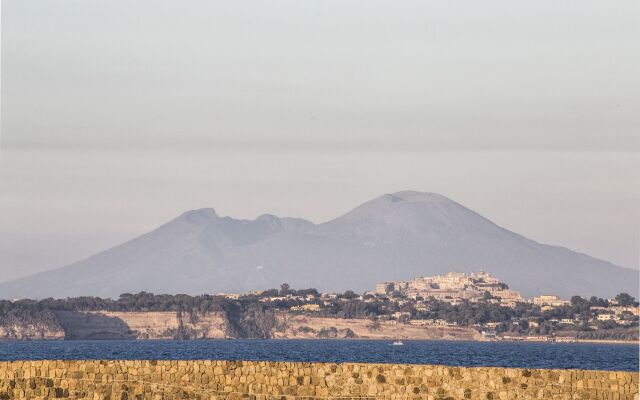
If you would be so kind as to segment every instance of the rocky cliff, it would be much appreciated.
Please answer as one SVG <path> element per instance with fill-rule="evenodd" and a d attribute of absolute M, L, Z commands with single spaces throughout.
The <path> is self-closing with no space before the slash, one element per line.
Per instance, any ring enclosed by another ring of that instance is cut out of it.
<path fill-rule="evenodd" d="M 60 340 L 65 338 L 65 332 L 60 322 L 53 312 L 47 311 L 30 310 L 23 312 L 17 312 L 15 309 L 8 312 L 0 313 L 0 340 Z"/>
<path fill-rule="evenodd" d="M 189 339 L 222 338 L 226 337 L 226 320 L 221 313 L 212 313 L 200 315 L 188 315 L 176 312 L 111 312 L 107 311 L 91 312 L 60 311 L 56 313 L 66 334 L 66 339 L 70 340 L 89 339 Z"/>
<path fill-rule="evenodd" d="M 367 319 L 317 318 L 300 315 L 293 315 L 284 313 L 279 316 L 283 321 L 278 325 L 284 327 L 284 330 L 274 332 L 273 338 L 287 338 L 310 339 L 321 338 L 334 339 L 349 338 L 372 339 L 402 339 L 425 340 L 477 340 L 481 338 L 480 332 L 470 328 L 443 326 L 434 327 L 430 326 L 418 326 L 390 321 L 375 323 Z"/>
<path fill-rule="evenodd" d="M 316 318 L 282 312 L 277 314 L 248 314 L 238 318 L 229 318 L 225 312 L 198 314 L 172 312 L 56 311 L 54 321 L 23 321 L 13 320 L 10 325 L 0 325 L 0 339 L 11 340 L 60 340 L 169 339 L 267 338 L 281 339 L 288 338 L 308 339 L 323 338 L 332 339 L 351 338 L 374 339 L 454 339 L 474 340 L 479 338 L 478 332 L 469 328 L 441 327 L 424 327 L 390 322 L 384 323 L 375 323 L 366 319 Z"/>
<path fill-rule="evenodd" d="M 61 340 L 65 338 L 65 331 L 59 326 L 52 326 L 45 324 L 30 324 L 19 323 L 0 326 L 0 340 Z"/>

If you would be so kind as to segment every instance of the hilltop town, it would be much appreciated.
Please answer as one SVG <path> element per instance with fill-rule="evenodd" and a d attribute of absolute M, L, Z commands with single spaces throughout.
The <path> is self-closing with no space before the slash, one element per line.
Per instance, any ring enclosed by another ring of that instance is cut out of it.
<path fill-rule="evenodd" d="M 179 295 L 156 295 L 149 293 L 123 294 L 116 300 L 88 297 L 62 299 L 0 301 L 0 339 L 177 338 L 185 339 L 208 338 L 323 338 L 517 340 L 555 341 L 616 340 L 638 340 L 638 324 L 640 309 L 633 296 L 623 293 L 609 299 L 574 296 L 570 299 L 562 299 L 554 295 L 544 295 L 526 299 L 497 278 L 483 271 L 476 273 L 451 272 L 440 276 L 420 277 L 407 281 L 388 281 L 377 284 L 373 290 L 360 294 L 350 291 L 342 293 L 321 293 L 315 289 L 294 289 L 284 283 L 280 288 L 246 293 L 220 293 L 197 296 Z"/>
<path fill-rule="evenodd" d="M 508 285 L 484 271 L 469 274 L 453 272 L 443 275 L 428 277 L 417 277 L 410 281 L 393 281 L 380 283 L 376 285 L 375 293 L 379 295 L 400 294 L 408 298 L 417 299 L 424 299 L 431 298 L 451 304 L 459 304 L 464 300 L 475 302 L 482 300 L 508 307 L 514 308 L 517 304 L 525 301 L 519 293 L 509 289 Z"/>
<path fill-rule="evenodd" d="M 456 306 L 466 302 L 473 303 L 484 302 L 514 309 L 518 307 L 528 308 L 533 315 L 526 318 L 512 318 L 508 321 L 490 321 L 474 324 L 482 333 L 484 338 L 490 338 L 542 340 L 553 340 L 555 335 L 547 336 L 549 332 L 576 335 L 562 338 L 566 340 L 579 337 L 579 332 L 591 332 L 600 331 L 599 337 L 607 337 L 606 330 L 622 327 L 637 327 L 640 313 L 637 302 L 627 294 L 621 294 L 612 300 L 593 297 L 588 300 L 574 295 L 570 300 L 562 299 L 555 295 L 542 295 L 526 300 L 516 291 L 509 289 L 508 285 L 484 271 L 477 273 L 464 273 L 450 272 L 444 275 L 425 277 L 417 277 L 409 281 L 390 281 L 377 284 L 374 292 L 376 296 L 412 299 L 418 309 L 426 309 L 426 304 L 434 300 Z M 456 321 L 431 320 L 409 320 L 409 323 L 429 325 L 457 325 Z M 508 331 L 529 334 L 517 336 L 507 335 L 497 336 L 495 331 L 502 332 Z"/>

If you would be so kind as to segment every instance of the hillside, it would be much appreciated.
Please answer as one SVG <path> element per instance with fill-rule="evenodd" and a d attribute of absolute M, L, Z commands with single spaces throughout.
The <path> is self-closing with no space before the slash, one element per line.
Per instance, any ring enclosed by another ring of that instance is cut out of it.
<path fill-rule="evenodd" d="M 190 211 L 142 236 L 66 267 L 0 284 L 0 298 L 91 296 L 115 297 L 124 292 L 189 293 L 243 292 L 275 287 L 286 281 L 295 287 L 315 287 L 323 291 L 372 290 L 376 282 L 444 273 L 451 270 L 466 271 L 483 269 L 528 296 L 550 292 L 567 298 L 575 294 L 609 297 L 623 291 L 638 295 L 638 272 L 560 247 L 541 244 L 496 225 L 486 218 L 446 197 L 437 194 L 406 191 L 378 197 L 331 221 L 317 225 L 305 220 L 264 215 L 252 221 L 218 216 L 212 208 Z"/>

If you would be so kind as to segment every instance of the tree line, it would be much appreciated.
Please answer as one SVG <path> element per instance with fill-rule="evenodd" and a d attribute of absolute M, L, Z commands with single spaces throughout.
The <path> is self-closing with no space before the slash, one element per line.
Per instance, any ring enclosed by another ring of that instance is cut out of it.
<path fill-rule="evenodd" d="M 586 336 L 607 336 L 606 332 L 592 333 L 587 323 L 592 313 L 591 307 L 610 307 L 610 302 L 603 298 L 572 296 L 570 304 L 544 311 L 539 307 L 530 303 L 518 303 L 515 308 L 508 308 L 492 302 L 488 297 L 476 302 L 464 300 L 456 305 L 430 298 L 419 301 L 401 296 L 360 296 L 352 291 L 347 291 L 328 298 L 322 297 L 315 288 L 294 290 L 285 283 L 280 288 L 243 295 L 236 299 L 217 295 L 154 294 L 146 292 L 125 293 L 114 299 L 86 296 L 62 299 L 47 298 L 40 300 L 25 299 L 14 301 L 0 300 L 0 327 L 18 323 L 38 323 L 53 327 L 59 326 L 55 311 L 85 311 L 143 312 L 160 311 L 177 313 L 195 323 L 200 315 L 216 312 L 225 317 L 229 337 L 269 338 L 272 332 L 283 328 L 278 325 L 277 312 L 305 304 L 319 304 L 319 311 L 302 311 L 312 316 L 338 318 L 379 320 L 395 318 L 403 322 L 413 319 L 423 320 L 438 319 L 461 326 L 477 326 L 492 322 L 499 323 L 496 327 L 497 332 L 531 333 L 546 335 L 561 330 L 574 330 Z M 614 321 L 598 322 L 603 330 L 617 329 L 617 335 L 637 335 L 637 317 L 627 316 L 633 322 L 631 330 L 619 327 Z M 630 295 L 622 293 L 615 297 L 617 304 L 624 306 L 637 306 L 638 302 Z M 552 320 L 577 317 L 581 322 L 575 326 L 558 326 Z M 529 321 L 535 321 L 537 326 L 529 326 Z"/>

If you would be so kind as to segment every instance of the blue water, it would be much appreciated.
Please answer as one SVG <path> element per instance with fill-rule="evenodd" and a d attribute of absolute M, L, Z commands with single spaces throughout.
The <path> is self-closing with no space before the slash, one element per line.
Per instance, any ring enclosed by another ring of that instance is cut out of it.
<path fill-rule="evenodd" d="M 179 341 L 136 340 L 104 341 L 58 341 L 0 342 L 0 361 L 51 359 L 206 359 L 292 361 L 344 362 L 435 364 L 458 366 L 486 366 L 532 368 L 615 370 L 637 371 L 639 366 L 638 345 L 553 343 L 436 341 L 405 341 L 403 346 L 392 346 L 390 341 L 356 340 L 213 340 Z"/>

